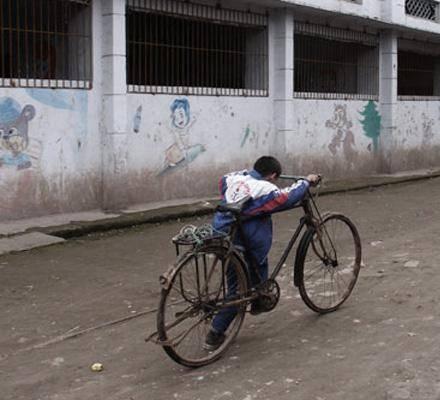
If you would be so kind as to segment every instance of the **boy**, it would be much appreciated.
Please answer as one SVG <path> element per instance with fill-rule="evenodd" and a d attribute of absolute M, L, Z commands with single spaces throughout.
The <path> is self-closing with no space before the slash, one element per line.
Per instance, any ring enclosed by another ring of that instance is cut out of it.
<path fill-rule="evenodd" d="M 308 175 L 306 179 L 299 180 L 289 187 L 279 189 L 274 183 L 281 174 L 282 170 L 280 162 L 272 156 L 261 156 L 255 163 L 251 171 L 244 170 L 230 173 L 222 177 L 220 181 L 220 188 L 222 203 L 227 204 L 242 204 L 241 214 L 245 216 L 254 216 L 259 218 L 249 219 L 243 223 L 243 233 L 248 244 L 250 254 L 245 255 L 247 265 L 255 264 L 260 277 L 264 282 L 268 277 L 268 256 L 272 243 L 272 225 L 271 214 L 293 208 L 299 202 L 304 198 L 310 185 L 317 183 L 321 177 L 314 174 Z M 235 317 L 237 312 L 235 307 L 229 307 L 221 310 L 213 320 L 204 345 L 206 350 L 215 350 L 222 344 L 225 338 L 225 332 Z M 232 221 L 231 216 L 227 213 L 217 212 L 214 217 L 213 225 L 215 229 L 223 231 L 227 230 Z M 251 314 L 255 315 L 264 311 L 258 301 L 251 304 Z M 250 271 L 251 282 L 254 286 L 260 281 L 251 268 Z M 233 282 L 229 282 L 229 287 L 234 286 Z M 242 243 L 238 237 L 236 243 Z"/>

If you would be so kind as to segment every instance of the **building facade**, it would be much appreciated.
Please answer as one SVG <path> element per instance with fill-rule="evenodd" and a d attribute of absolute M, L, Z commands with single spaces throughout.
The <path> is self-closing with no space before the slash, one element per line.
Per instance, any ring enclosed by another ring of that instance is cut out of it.
<path fill-rule="evenodd" d="M 285 171 L 298 174 L 314 171 L 335 178 L 440 166 L 440 8 L 438 0 L 284 0 L 222 1 L 200 0 L 0 0 L 0 220 L 100 208 L 113 210 L 131 204 L 215 195 L 219 177 L 228 170 L 249 167 L 257 156 L 270 153 L 282 159 Z"/>

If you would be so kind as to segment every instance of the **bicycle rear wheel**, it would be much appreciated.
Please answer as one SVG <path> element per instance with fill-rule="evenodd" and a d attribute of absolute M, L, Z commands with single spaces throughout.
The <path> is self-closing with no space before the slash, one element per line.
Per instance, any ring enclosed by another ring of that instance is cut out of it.
<path fill-rule="evenodd" d="M 190 367 L 199 367 L 210 363 L 220 358 L 239 332 L 244 318 L 247 302 L 242 300 L 245 296 L 247 291 L 247 277 L 242 264 L 238 257 L 222 246 L 206 246 L 188 254 L 179 264 L 168 288 L 162 290 L 157 320 L 159 338 L 166 353 L 178 363 Z M 213 351 L 204 350 L 205 337 L 210 329 L 213 318 L 217 315 L 220 310 L 229 307 L 235 307 L 237 314 L 225 333 L 226 338 L 220 347 Z"/>
<path fill-rule="evenodd" d="M 361 241 L 356 227 L 348 218 L 341 214 L 328 214 L 317 229 L 311 227 L 305 234 L 298 248 L 295 267 L 295 282 L 299 289 L 302 298 L 306 305 L 314 311 L 320 313 L 326 313 L 336 310 L 350 295 L 356 283 L 360 269 L 361 261 Z"/>

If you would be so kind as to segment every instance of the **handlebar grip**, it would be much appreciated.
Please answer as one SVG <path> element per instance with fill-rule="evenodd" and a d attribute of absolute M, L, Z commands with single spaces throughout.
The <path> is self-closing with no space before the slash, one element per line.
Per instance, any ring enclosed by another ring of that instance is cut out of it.
<path fill-rule="evenodd" d="M 305 177 L 301 176 L 285 175 L 283 174 L 279 176 L 280 179 L 284 179 L 295 180 L 305 179 Z"/>
<path fill-rule="evenodd" d="M 286 175 L 283 174 L 278 177 L 281 179 L 285 179 L 294 180 L 296 181 L 301 179 L 306 180 L 307 180 L 307 177 L 303 176 L 300 176 Z M 310 182 L 311 185 L 314 186 L 318 185 L 322 180 L 322 176 L 319 174 L 316 175 L 319 177 L 318 180 L 314 183 L 313 184 Z"/>

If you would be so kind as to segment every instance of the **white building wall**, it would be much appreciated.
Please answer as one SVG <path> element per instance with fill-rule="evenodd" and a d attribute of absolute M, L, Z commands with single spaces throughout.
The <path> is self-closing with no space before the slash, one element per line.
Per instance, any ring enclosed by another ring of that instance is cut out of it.
<path fill-rule="evenodd" d="M 294 99 L 294 117 L 295 125 L 294 134 L 287 138 L 286 143 L 287 163 L 293 172 L 307 173 L 311 171 L 316 171 L 327 176 L 338 176 L 343 177 L 367 175 L 373 173 L 375 169 L 375 151 L 372 138 L 369 134 L 373 136 L 375 132 L 369 132 L 368 124 L 364 124 L 366 110 L 368 106 L 377 111 L 371 118 L 379 117 L 377 102 L 370 101 L 340 100 L 308 100 Z"/>
<path fill-rule="evenodd" d="M 301 173 L 316 171 L 333 178 L 371 174 L 377 171 L 379 154 L 387 146 L 391 171 L 440 165 L 440 118 L 438 101 L 400 101 L 396 99 L 397 88 L 392 58 L 383 57 L 387 52 L 383 46 L 380 78 L 383 92 L 378 102 L 355 100 L 309 100 L 293 98 L 293 38 L 294 10 L 283 8 L 269 11 L 269 97 L 201 96 L 157 95 L 127 93 L 125 78 L 124 0 L 94 0 L 93 5 L 93 90 L 0 88 L 0 113 L 8 110 L 27 120 L 22 129 L 28 129 L 30 141 L 21 162 L 8 162 L 8 152 L 0 148 L 0 220 L 60 212 L 97 208 L 111 208 L 136 203 L 179 198 L 216 195 L 218 178 L 227 171 L 249 167 L 258 156 L 270 153 L 281 157 L 286 172 Z M 388 2 L 365 0 L 360 4 L 341 0 L 305 0 L 282 3 L 308 6 L 308 12 L 331 11 L 364 17 L 367 25 L 369 20 L 395 21 L 422 29 L 438 29 L 438 25 L 406 16 L 400 8 L 404 1 Z M 182 117 L 171 111 L 175 104 L 187 104 L 187 114 Z M 396 43 L 390 28 L 384 36 Z M 380 133 L 374 129 L 380 119 Z M 391 86 L 383 82 L 393 77 Z"/>
<path fill-rule="evenodd" d="M 191 197 L 216 193 L 219 177 L 229 169 L 241 169 L 252 164 L 257 156 L 268 153 L 274 132 L 271 101 L 267 97 L 257 98 L 224 97 L 129 94 L 128 99 L 128 120 L 129 128 L 126 145 L 127 169 L 126 189 L 133 189 L 127 200 L 131 202 L 149 201 L 181 197 Z M 176 101 L 187 103 L 189 111 L 186 119 L 179 120 L 171 108 Z"/>
<path fill-rule="evenodd" d="M 94 88 L 90 90 L 27 88 L 0 88 L 0 113 L 20 114 L 15 123 L 28 132 L 29 143 L 18 158 L 13 158 L 11 153 L 0 146 L 0 213 L 0 220 L 17 218 L 61 212 L 74 211 L 95 208 L 100 206 L 101 172 L 101 131 L 100 124 L 102 99 L 100 85 L 100 43 L 101 39 L 100 2 L 94 2 L 93 19 L 93 34 L 94 62 L 93 66 L 95 73 Z M 21 124 L 27 114 L 26 125 Z"/>
<path fill-rule="evenodd" d="M 420 168 L 421 165 L 428 167 L 439 166 L 440 144 L 440 107 L 438 101 L 398 101 L 396 108 L 396 129 L 393 139 L 393 144 L 392 165 L 394 170 L 410 170 Z"/>

